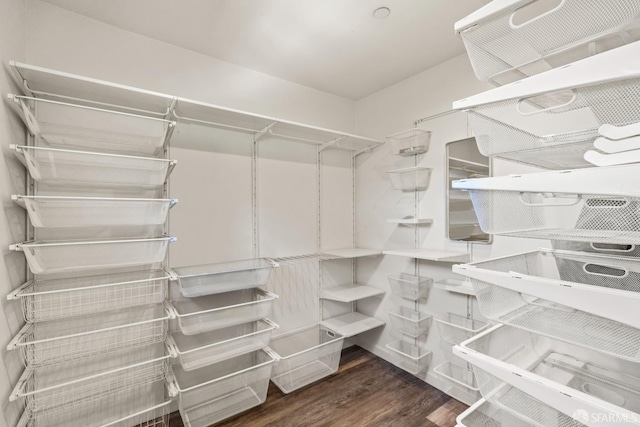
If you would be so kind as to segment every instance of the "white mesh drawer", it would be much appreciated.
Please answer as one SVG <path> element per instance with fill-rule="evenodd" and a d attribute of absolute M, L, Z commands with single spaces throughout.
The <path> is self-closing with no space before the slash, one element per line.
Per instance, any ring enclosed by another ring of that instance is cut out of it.
<path fill-rule="evenodd" d="M 426 190 L 429 186 L 432 168 L 414 167 L 410 168 L 406 168 L 387 171 L 389 178 L 394 189 L 404 191 Z"/>
<path fill-rule="evenodd" d="M 172 301 L 181 331 L 186 335 L 192 335 L 225 328 L 241 324 L 266 318 L 270 314 L 273 301 L 277 298 L 277 295 L 255 288 L 189 299 L 184 299 Z"/>
<path fill-rule="evenodd" d="M 454 181 L 453 188 L 469 190 L 482 230 L 487 233 L 530 238 L 606 243 L 616 242 L 633 244 L 640 242 L 640 208 L 640 194 L 635 187 L 633 178 L 640 170 L 636 164 L 616 167 L 582 169 L 570 171 L 536 173 L 532 174 Z"/>
<path fill-rule="evenodd" d="M 447 386 L 446 391 L 452 389 L 460 389 L 477 396 L 479 392 L 478 385 L 472 370 L 449 361 L 446 361 L 434 368 L 434 372 L 438 375 Z"/>
<path fill-rule="evenodd" d="M 251 322 L 214 331 L 195 335 L 185 335 L 178 332 L 172 333 L 170 339 L 175 345 L 183 371 L 189 371 L 229 359 L 267 347 L 273 331 L 278 326 L 266 319 L 259 321 Z"/>
<path fill-rule="evenodd" d="M 637 308 L 640 301 L 640 260 L 636 259 L 567 251 L 540 250 L 528 253 L 454 267 L 454 271 L 470 278 L 483 316 L 494 320 L 570 343 L 597 349 L 605 354 L 640 363 L 640 322 L 637 315 Z"/>
<path fill-rule="evenodd" d="M 578 410 L 584 411 L 590 421 L 597 416 L 614 417 L 620 422 L 625 420 L 635 426 L 640 420 L 640 379 L 636 363 L 609 356 L 605 358 L 595 347 L 580 347 L 505 325 L 498 325 L 454 348 L 454 353 L 472 363 L 482 395 L 493 403 L 499 403 L 502 394 L 512 387 L 518 391 L 512 393 L 510 407 L 514 407 L 523 392 L 567 416 L 574 416 Z"/>
<path fill-rule="evenodd" d="M 399 340 L 387 344 L 388 353 L 395 365 L 414 375 L 416 375 L 422 372 L 427 368 L 431 358 L 432 352 L 424 348 L 405 341 Z"/>
<path fill-rule="evenodd" d="M 389 276 L 388 279 L 391 289 L 394 294 L 406 299 L 413 300 L 413 301 L 426 298 L 428 296 L 429 290 L 433 283 L 433 279 L 426 277 L 421 277 L 404 273 Z"/>
<path fill-rule="evenodd" d="M 205 427 L 261 404 L 265 401 L 272 368 L 275 359 L 267 353 L 261 350 L 240 356 L 226 361 L 188 372 L 176 366 L 173 370 L 176 385 L 179 392 L 179 409 L 185 424 L 191 427 Z"/>
<path fill-rule="evenodd" d="M 405 335 L 414 338 L 427 334 L 431 323 L 432 317 L 431 315 L 404 307 L 399 307 L 394 310 L 388 312 L 389 317 L 392 329 L 392 332 L 396 332 L 401 335 Z"/>
<path fill-rule="evenodd" d="M 628 61 L 627 56 L 636 57 L 640 52 L 640 41 L 625 47 L 523 80 L 516 85 L 504 86 L 454 103 L 454 108 L 467 111 L 480 152 L 487 156 L 497 157 L 550 169 L 562 169 L 588 167 L 594 164 L 604 165 L 604 160 L 594 160 L 590 153 L 585 161 L 585 154 L 591 150 L 609 160 L 613 154 L 639 147 L 637 143 L 629 148 L 627 139 L 638 135 L 640 130 L 626 127 L 640 123 L 640 61 Z M 623 159 L 617 163 L 629 163 L 632 161 Z M 617 68 L 611 64 L 625 64 Z"/>
<path fill-rule="evenodd" d="M 439 330 L 441 339 L 448 343 L 453 345 L 458 344 L 481 332 L 489 327 L 488 323 L 483 321 L 465 317 L 448 312 L 440 315 L 436 316 L 435 320 Z"/>
<path fill-rule="evenodd" d="M 476 75 L 478 79 L 496 84 L 504 84 L 566 64 L 587 56 L 618 47 L 639 38 L 640 4 L 633 0 L 566 0 L 562 1 L 514 0 L 496 0 L 455 24 L 456 31 L 461 35 Z"/>
<path fill-rule="evenodd" d="M 318 324 L 314 326 L 275 337 L 270 344 L 272 351 L 278 355 L 279 359 L 273 370 L 271 379 L 283 393 L 289 393 L 336 372 L 339 366 L 341 351 L 345 337 Z"/>
<path fill-rule="evenodd" d="M 392 135 L 385 139 L 391 143 L 394 154 L 402 156 L 408 156 L 426 153 L 429 149 L 431 135 L 430 131 L 415 128 Z"/>
<path fill-rule="evenodd" d="M 181 293 L 185 298 L 190 298 L 263 286 L 267 284 L 273 264 L 264 259 L 249 259 L 230 262 L 182 267 L 173 269 L 177 277 Z"/>

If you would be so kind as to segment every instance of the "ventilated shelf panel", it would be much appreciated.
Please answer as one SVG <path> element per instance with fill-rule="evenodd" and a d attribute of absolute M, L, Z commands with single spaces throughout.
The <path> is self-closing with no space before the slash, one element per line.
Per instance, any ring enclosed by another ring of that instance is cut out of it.
<path fill-rule="evenodd" d="M 166 299 L 168 292 L 167 286 L 169 274 L 161 270 L 145 270 L 123 273 L 62 279 L 34 280 L 28 282 L 6 297 L 10 300 L 21 300 L 25 321 L 32 323 L 41 322 L 138 306 L 161 303 Z"/>
<path fill-rule="evenodd" d="M 204 333 L 193 335 L 185 335 L 179 332 L 173 332 L 169 340 L 174 344 L 183 370 L 189 371 L 229 359 L 267 347 L 273 332 L 278 326 L 269 320 L 265 319 Z"/>
<path fill-rule="evenodd" d="M 500 85 L 509 83 L 595 54 L 622 46 L 640 38 L 640 5 L 632 0 L 616 0 L 605 2 L 594 0 L 539 1 L 535 0 L 495 0 L 455 24 L 455 31 L 461 35 L 476 75 L 478 79 Z"/>
<path fill-rule="evenodd" d="M 27 146 L 18 146 L 12 145 L 11 147 L 26 166 L 31 176 L 34 180 L 48 184 L 78 187 L 125 187 L 154 189 L 163 185 L 176 163 L 172 160 L 90 152 Z"/>
<path fill-rule="evenodd" d="M 95 356 L 69 362 L 60 365 L 37 368 L 28 367 L 24 372 L 10 396 L 11 401 L 21 398 L 26 398 L 26 407 L 35 419 L 46 415 L 50 410 L 64 409 L 102 399 L 114 397 L 134 387 L 140 387 L 160 381 L 166 378 L 168 366 L 165 344 L 156 344 L 152 346 L 123 350 L 115 354 Z"/>
<path fill-rule="evenodd" d="M 626 165 L 622 166 L 536 173 L 530 174 L 454 181 L 454 188 L 469 190 L 482 231 L 490 234 L 554 240 L 580 241 L 584 242 L 633 244 L 640 242 L 640 232 L 637 225 L 640 220 L 640 212 L 636 207 L 640 202 L 640 194 L 634 180 L 628 178 L 640 173 L 640 165 Z"/>
<path fill-rule="evenodd" d="M 622 138 L 635 136 L 639 133 L 637 124 L 640 120 L 640 58 L 640 41 L 630 45 L 554 70 L 524 80 L 515 85 L 504 86 L 454 103 L 454 108 L 467 111 L 480 152 L 486 156 L 493 156 L 550 169 L 563 169 L 593 166 L 590 160 L 596 144 L 602 148 L 596 154 L 615 153 L 629 149 L 620 146 Z M 613 132 L 615 138 L 602 139 L 608 128 L 619 129 L 623 132 Z M 623 155 L 619 163 L 630 163 L 638 161 L 631 157 Z"/>
<path fill-rule="evenodd" d="M 156 225 L 164 224 L 170 208 L 177 204 L 177 199 L 145 199 L 123 198 L 74 197 L 52 196 L 33 196 L 13 195 L 12 199 L 25 208 L 34 227 L 60 228 L 65 227 L 133 226 Z"/>
<path fill-rule="evenodd" d="M 280 335 L 272 340 L 270 347 L 280 358 L 279 362 L 274 366 L 271 379 L 283 393 L 289 393 L 336 372 L 339 366 L 340 356 L 345 336 L 319 325 L 314 326 Z"/>
<path fill-rule="evenodd" d="M 168 120 L 99 108 L 39 98 L 9 95 L 10 99 L 15 103 L 30 132 L 50 145 L 61 148 L 82 149 L 136 154 L 153 156 L 159 154 L 162 150 L 170 130 L 174 127 L 175 123 Z"/>
<path fill-rule="evenodd" d="M 416 128 L 401 132 L 387 137 L 386 140 L 391 143 L 393 153 L 402 156 L 408 156 L 426 153 L 429 149 L 431 134 L 432 132 Z"/>
<path fill-rule="evenodd" d="M 570 417 L 581 411 L 589 421 L 598 416 L 613 417 L 618 420 L 626 420 L 631 425 L 638 425 L 640 421 L 640 381 L 636 363 L 613 357 L 605 357 L 595 348 L 580 347 L 505 325 L 498 325 L 454 348 L 454 353 L 472 364 L 483 396 L 491 401 L 495 398 L 496 391 L 509 385 Z"/>
<path fill-rule="evenodd" d="M 191 371 L 184 371 L 178 366 L 173 366 L 173 374 L 176 387 L 179 392 L 179 411 L 186 426 L 195 427 L 206 427 L 265 402 L 270 377 L 275 359 L 269 354 L 261 350 L 233 358 L 229 360 Z"/>
<path fill-rule="evenodd" d="M 385 325 L 385 322 L 373 317 L 367 316 L 358 312 L 351 312 L 346 314 L 324 320 L 320 323 L 326 327 L 343 335 L 347 338 Z"/>
<path fill-rule="evenodd" d="M 169 243 L 175 241 L 175 237 L 160 237 L 158 238 L 106 240 L 100 241 L 72 241 L 50 242 L 29 242 L 12 245 L 10 248 L 24 253 L 31 272 L 35 274 L 68 273 L 107 268 L 132 267 L 158 264 L 164 260 Z"/>
<path fill-rule="evenodd" d="M 273 264 L 264 259 L 249 259 L 238 261 L 173 268 L 174 272 L 180 288 L 181 293 L 185 298 L 190 298 L 263 286 L 267 284 Z"/>
<path fill-rule="evenodd" d="M 192 335 L 225 328 L 266 318 L 270 314 L 273 301 L 278 297 L 274 294 L 258 289 L 252 289 L 236 291 L 190 299 L 173 300 L 171 303 L 174 308 L 182 334 Z"/>
<path fill-rule="evenodd" d="M 99 314 L 25 325 L 6 348 L 10 350 L 19 349 L 26 366 L 36 367 L 54 365 L 91 356 L 112 353 L 125 348 L 138 347 L 162 342 L 166 339 L 169 315 L 162 304 L 132 308 Z"/>
<path fill-rule="evenodd" d="M 382 295 L 386 292 L 384 290 L 369 286 L 354 284 L 347 284 L 324 289 L 320 293 L 320 298 L 323 299 L 332 300 L 342 302 L 353 302 L 362 299 Z"/>
<path fill-rule="evenodd" d="M 405 341 L 399 340 L 390 343 L 386 345 L 389 354 L 394 364 L 399 367 L 414 375 L 416 375 L 426 370 L 431 359 L 432 352 L 421 347 Z"/>
<path fill-rule="evenodd" d="M 480 320 L 469 318 L 448 312 L 437 316 L 436 316 L 435 320 L 439 330 L 441 339 L 448 343 L 453 345 L 458 344 L 472 337 L 485 330 L 489 327 L 488 323 Z"/>
<path fill-rule="evenodd" d="M 404 191 L 426 190 L 429 186 L 432 168 L 416 167 L 411 167 L 409 168 L 398 169 L 387 171 L 389 178 L 394 189 Z"/>

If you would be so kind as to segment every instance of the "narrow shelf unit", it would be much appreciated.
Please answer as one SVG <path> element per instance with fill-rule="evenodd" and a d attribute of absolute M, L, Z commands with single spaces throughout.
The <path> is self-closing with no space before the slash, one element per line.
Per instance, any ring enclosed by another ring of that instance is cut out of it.
<path fill-rule="evenodd" d="M 381 255 L 383 253 L 380 251 L 371 249 L 359 248 L 343 248 L 339 249 L 323 250 L 322 254 L 333 256 L 337 258 L 355 258 L 373 256 Z"/>
<path fill-rule="evenodd" d="M 383 251 L 383 255 L 392 255 L 417 259 L 440 262 L 468 262 L 470 258 L 468 253 L 444 251 L 445 250 L 421 249 L 398 249 L 396 250 L 391 250 Z"/>
<path fill-rule="evenodd" d="M 385 325 L 385 322 L 375 318 L 367 316 L 358 312 L 353 312 L 323 320 L 320 324 L 339 333 L 347 338 Z"/>
<path fill-rule="evenodd" d="M 358 300 L 372 297 L 384 294 L 384 290 L 369 286 L 354 284 L 349 284 L 345 285 L 337 286 L 322 290 L 320 294 L 320 298 L 330 300 L 348 303 L 357 301 Z"/>

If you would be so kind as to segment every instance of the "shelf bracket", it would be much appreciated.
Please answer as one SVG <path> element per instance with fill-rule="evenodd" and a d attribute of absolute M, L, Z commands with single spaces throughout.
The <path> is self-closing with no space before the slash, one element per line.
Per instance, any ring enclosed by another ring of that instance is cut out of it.
<path fill-rule="evenodd" d="M 258 142 L 258 140 L 274 126 L 279 122 L 275 121 L 266 126 L 258 132 L 254 133 L 253 138 L 253 143 Z"/>

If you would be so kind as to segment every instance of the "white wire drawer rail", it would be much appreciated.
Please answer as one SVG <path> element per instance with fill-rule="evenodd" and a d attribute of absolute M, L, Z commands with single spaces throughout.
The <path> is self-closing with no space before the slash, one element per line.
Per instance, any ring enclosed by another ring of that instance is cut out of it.
<path fill-rule="evenodd" d="M 453 181 L 453 188 L 468 190 L 483 231 L 487 233 L 520 237 L 602 243 L 636 244 L 640 242 L 640 212 L 637 208 L 640 198 L 640 189 L 632 178 L 640 173 L 640 164 L 621 166 L 547 172 L 467 180 Z"/>
<path fill-rule="evenodd" d="M 269 381 L 273 365 L 276 360 L 275 356 L 263 350 L 259 350 L 222 362 L 192 371 L 185 371 L 177 366 L 173 367 L 173 380 L 174 386 L 179 393 L 179 410 L 186 427 L 205 427 L 261 404 L 266 400 Z"/>
<path fill-rule="evenodd" d="M 84 316 L 25 325 L 7 346 L 8 350 L 19 349 L 25 364 L 31 367 L 47 366 L 84 358 L 84 357 L 112 353 L 125 348 L 137 347 L 164 342 L 167 336 L 169 313 L 164 304 L 159 304 L 143 307 L 137 307 L 95 315 Z"/>
<path fill-rule="evenodd" d="M 455 24 L 455 31 L 461 35 L 476 75 L 478 79 L 496 84 L 505 84 L 606 50 L 612 49 L 638 39 L 639 35 L 637 30 L 640 25 L 640 6 L 635 0 L 566 0 L 562 1 L 512 0 L 495 0 Z"/>
<path fill-rule="evenodd" d="M 453 353 L 472 363 L 483 396 L 491 401 L 496 390 L 509 385 L 553 408 L 569 416 L 584 412 L 587 416 L 580 420 L 588 426 L 605 426 L 613 419 L 620 425 L 640 425 L 640 378 L 638 374 L 637 364 L 613 357 L 603 357 L 601 353 L 592 348 L 578 347 L 556 340 L 539 336 L 523 330 L 503 325 L 498 325 L 456 347 Z"/>
<path fill-rule="evenodd" d="M 170 208 L 177 204 L 177 199 L 121 198 L 81 197 L 12 195 L 12 200 L 26 209 L 32 225 L 37 228 L 44 227 L 51 228 L 74 227 L 125 226 L 159 225 L 165 223 Z"/>
<path fill-rule="evenodd" d="M 176 122 L 155 117 L 151 117 L 46 99 L 9 94 L 8 98 L 14 102 L 20 115 L 32 134 L 51 145 L 66 148 L 93 149 L 154 156 L 160 153 L 168 140 Z"/>
<path fill-rule="evenodd" d="M 193 335 L 185 335 L 179 332 L 173 332 L 168 338 L 169 342 L 173 344 L 177 353 L 183 370 L 189 371 L 226 360 L 268 347 L 273 331 L 279 327 L 268 319 L 258 320 L 210 332 Z"/>
<path fill-rule="evenodd" d="M 166 390 L 164 379 L 147 385 L 126 390 L 117 395 L 47 411 L 34 417 L 27 407 L 16 427 L 129 427 L 133 426 L 148 427 L 169 427 L 169 418 L 171 399 Z"/>
<path fill-rule="evenodd" d="M 265 259 L 261 258 L 219 263 L 174 268 L 173 280 L 177 280 L 182 296 L 190 298 L 233 291 L 252 288 L 266 285 L 270 276 L 271 268 L 278 265 Z"/>
<path fill-rule="evenodd" d="M 33 323 L 48 321 L 69 317 L 122 309 L 139 306 L 162 303 L 168 295 L 168 284 L 169 274 L 162 270 L 146 270 L 125 273 L 46 280 L 38 279 L 27 282 L 7 296 L 7 300 L 21 300 L 23 313 L 26 322 Z"/>
<path fill-rule="evenodd" d="M 159 264 L 164 260 L 169 243 L 176 241 L 176 237 L 163 237 L 139 239 L 127 239 L 91 241 L 28 242 L 12 245 L 10 249 L 24 253 L 31 272 L 35 274 L 69 273 L 106 268 L 132 267 Z"/>
<path fill-rule="evenodd" d="M 102 355 L 76 360 L 59 365 L 36 368 L 28 367 L 24 372 L 11 394 L 9 400 L 14 401 L 19 398 L 26 398 L 26 408 L 31 414 L 32 419 L 47 415 L 50 410 L 67 408 L 118 395 L 134 387 L 140 387 L 166 379 L 168 370 L 168 359 L 176 355 L 163 343 L 144 347 L 122 350 L 116 354 Z"/>
<path fill-rule="evenodd" d="M 320 325 L 313 326 L 283 334 L 273 339 L 270 344 L 270 349 L 277 354 L 278 362 L 273 369 L 271 380 L 283 393 L 287 394 L 302 387 L 332 374 L 336 372 L 339 366 L 340 356 L 345 337 L 331 330 Z"/>
<path fill-rule="evenodd" d="M 550 169 L 564 169 L 638 162 L 640 155 L 640 101 L 640 41 L 620 48 L 541 74 L 455 102 L 454 109 L 466 110 L 480 151 L 487 156 L 494 156 Z M 609 9 L 609 1 L 602 6 Z"/>
<path fill-rule="evenodd" d="M 94 152 L 67 150 L 41 147 L 9 145 L 27 168 L 33 180 L 49 184 L 79 187 L 125 187 L 154 189 L 162 186 L 175 166 L 177 161 L 171 160 Z"/>
<path fill-rule="evenodd" d="M 236 291 L 190 299 L 173 300 L 171 304 L 177 318 L 181 332 L 186 335 L 192 335 L 225 328 L 263 319 L 270 314 L 273 301 L 279 297 L 275 294 L 254 288 L 245 290 Z"/>
<path fill-rule="evenodd" d="M 566 311 L 568 307 L 620 322 L 640 329 L 640 322 L 636 312 L 640 304 L 640 260 L 628 257 L 619 257 L 568 251 L 542 249 L 540 250 L 471 264 L 454 266 L 452 271 L 470 278 L 478 296 L 480 305 L 491 319 L 508 318 L 518 311 L 537 310 L 544 306 L 553 311 L 553 303 L 562 304 L 558 309 Z"/>

